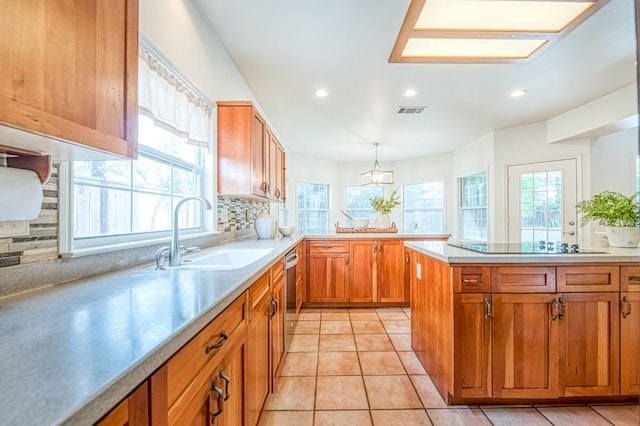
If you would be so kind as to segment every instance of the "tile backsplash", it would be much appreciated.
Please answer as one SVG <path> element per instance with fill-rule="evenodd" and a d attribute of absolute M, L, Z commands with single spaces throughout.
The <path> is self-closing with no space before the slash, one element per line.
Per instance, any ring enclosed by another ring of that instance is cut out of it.
<path fill-rule="evenodd" d="M 218 195 L 217 216 L 217 229 L 221 232 L 225 232 L 252 229 L 255 218 L 264 210 L 269 211 L 269 203 L 229 196 Z M 222 217 L 226 214 L 227 217 Z"/>
<path fill-rule="evenodd" d="M 0 267 L 39 263 L 56 259 L 58 255 L 58 167 L 54 166 L 49 180 L 43 187 L 43 205 L 39 216 L 35 219 L 27 222 L 24 228 L 21 221 L 13 224 L 18 233 L 10 236 L 0 236 Z M 4 222 L 6 227 L 11 224 Z"/>

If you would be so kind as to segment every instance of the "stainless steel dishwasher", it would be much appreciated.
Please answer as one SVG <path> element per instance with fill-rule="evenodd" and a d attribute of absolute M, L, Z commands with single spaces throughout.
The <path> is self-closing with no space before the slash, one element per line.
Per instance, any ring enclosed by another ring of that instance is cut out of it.
<path fill-rule="evenodd" d="M 297 323 L 296 306 L 296 266 L 298 263 L 298 255 L 295 248 L 285 255 L 285 304 L 286 308 L 285 319 L 285 350 L 288 352 L 293 331 Z"/>

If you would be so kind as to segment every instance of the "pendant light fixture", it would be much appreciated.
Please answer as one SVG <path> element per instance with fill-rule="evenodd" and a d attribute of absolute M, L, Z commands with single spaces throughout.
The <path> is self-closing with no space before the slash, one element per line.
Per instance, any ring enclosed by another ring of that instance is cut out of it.
<path fill-rule="evenodd" d="M 375 186 L 390 185 L 394 183 L 393 171 L 382 170 L 382 169 L 378 161 L 378 143 L 375 143 L 376 154 L 375 161 L 374 165 L 372 169 L 361 174 L 361 185 L 368 185 Z"/>

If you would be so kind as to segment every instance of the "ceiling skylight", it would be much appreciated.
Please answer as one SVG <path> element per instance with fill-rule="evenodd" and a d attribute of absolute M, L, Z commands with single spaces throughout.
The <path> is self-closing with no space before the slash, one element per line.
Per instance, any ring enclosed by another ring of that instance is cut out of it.
<path fill-rule="evenodd" d="M 390 62 L 512 62 L 526 60 L 543 47 L 545 48 L 576 27 L 610 0 L 580 1 L 576 0 L 412 0 L 390 58 Z"/>

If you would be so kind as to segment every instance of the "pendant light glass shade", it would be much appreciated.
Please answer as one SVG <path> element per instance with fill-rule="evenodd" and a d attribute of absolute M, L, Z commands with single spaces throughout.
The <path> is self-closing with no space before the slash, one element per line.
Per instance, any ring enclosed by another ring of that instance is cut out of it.
<path fill-rule="evenodd" d="M 376 157 L 374 165 L 372 169 L 361 174 L 361 185 L 368 185 L 375 186 L 390 185 L 394 183 L 393 171 L 383 170 L 380 165 L 377 158 L 377 151 L 378 143 L 375 144 L 376 150 Z"/>

